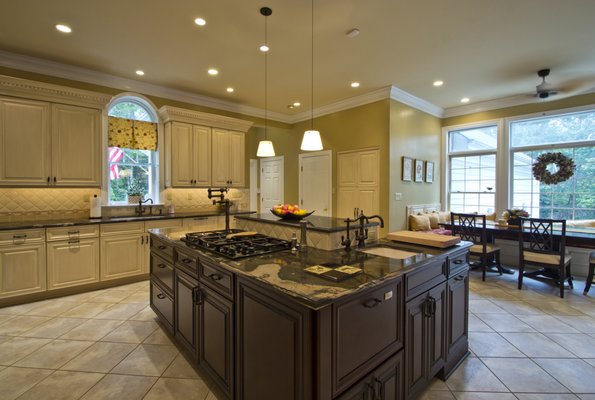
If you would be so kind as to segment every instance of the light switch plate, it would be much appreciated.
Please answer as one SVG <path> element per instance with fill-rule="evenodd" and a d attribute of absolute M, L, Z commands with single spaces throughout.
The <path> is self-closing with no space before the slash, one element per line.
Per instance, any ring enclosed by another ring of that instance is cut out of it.
<path fill-rule="evenodd" d="M 395 193 L 394 198 L 395 196 L 395 201 L 401 201 L 403 197 L 402 193 Z"/>

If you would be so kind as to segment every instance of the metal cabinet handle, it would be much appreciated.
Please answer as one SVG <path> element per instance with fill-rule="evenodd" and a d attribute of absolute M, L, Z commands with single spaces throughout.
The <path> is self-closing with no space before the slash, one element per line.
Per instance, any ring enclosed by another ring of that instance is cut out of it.
<path fill-rule="evenodd" d="M 155 296 L 158 296 L 156 297 L 162 300 L 166 298 L 166 297 L 163 293 L 159 293 Z"/>
<path fill-rule="evenodd" d="M 57 181 L 56 177 L 54 177 L 53 180 L 54 183 L 58 182 Z"/>
<path fill-rule="evenodd" d="M 69 231 L 67 232 L 69 236 L 70 235 L 80 234 L 80 231 L 78 230 L 74 231 Z"/>
<path fill-rule="evenodd" d="M 166 268 L 166 265 L 161 263 L 160 263 L 156 266 L 159 268 Z"/>
<path fill-rule="evenodd" d="M 47 183 L 50 183 L 50 178 L 48 175 L 47 179 Z"/>
<path fill-rule="evenodd" d="M 455 281 L 460 281 L 464 280 L 465 276 L 464 275 L 460 275 L 454 278 Z"/>
<path fill-rule="evenodd" d="M 141 237 L 141 245 L 145 244 L 144 243 L 144 236 L 141 235 L 140 239 Z"/>
<path fill-rule="evenodd" d="M 164 245 L 160 245 L 156 247 L 160 250 L 164 250 L 168 247 Z"/>
<path fill-rule="evenodd" d="M 382 302 L 382 301 L 376 298 L 368 300 L 367 301 L 363 303 L 363 306 L 367 308 L 373 308 L 375 307 Z"/>
<path fill-rule="evenodd" d="M 202 220 L 206 220 L 209 218 L 207 217 L 194 217 L 193 220 L 198 220 L 196 221 Z"/>
<path fill-rule="evenodd" d="M 68 244 L 79 244 L 80 242 L 80 240 L 78 239 L 70 239 L 72 240 L 68 240 Z"/>
<path fill-rule="evenodd" d="M 184 258 L 183 260 L 182 258 L 182 262 L 186 264 L 188 264 L 192 263 L 193 260 L 188 258 Z"/>
<path fill-rule="evenodd" d="M 217 273 L 213 273 L 207 276 L 214 281 L 218 281 L 222 279 L 223 277 L 223 276 Z"/>
<path fill-rule="evenodd" d="M 13 234 L 13 239 L 25 239 L 27 238 L 27 234 L 15 234 L 14 236 Z"/>
<path fill-rule="evenodd" d="M 454 260 L 453 263 L 456 264 L 461 264 L 465 261 L 464 260 L 458 259 L 459 260 Z"/>
<path fill-rule="evenodd" d="M 200 304 L 203 302 L 203 298 L 204 298 L 203 294 L 199 287 L 195 287 L 192 291 L 192 295 L 193 303 L 196 304 Z"/>

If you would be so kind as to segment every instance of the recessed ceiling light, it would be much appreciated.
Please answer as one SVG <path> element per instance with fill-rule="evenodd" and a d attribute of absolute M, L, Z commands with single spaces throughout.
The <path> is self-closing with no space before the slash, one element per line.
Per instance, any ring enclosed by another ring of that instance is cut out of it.
<path fill-rule="evenodd" d="M 66 33 L 71 33 L 72 31 L 72 30 L 69 26 L 62 24 L 58 24 L 54 27 L 61 32 Z"/>
<path fill-rule="evenodd" d="M 291 105 L 293 105 L 293 107 L 300 107 L 301 105 L 301 103 L 299 102 L 295 102 Z"/>
<path fill-rule="evenodd" d="M 229 93 L 233 93 L 234 92 L 234 88 L 230 87 L 229 87 L 225 90 Z"/>
<path fill-rule="evenodd" d="M 443 85 L 444 83 L 444 82 L 440 80 L 437 80 L 433 82 L 433 86 L 434 86 L 438 87 Z"/>
<path fill-rule="evenodd" d="M 346 34 L 348 37 L 353 38 L 359 35 L 360 33 L 359 29 L 355 28 L 352 28 L 354 29 L 349 30 Z"/>
<path fill-rule="evenodd" d="M 136 74 L 140 76 L 141 76 L 145 75 L 144 71 L 140 70 L 135 71 Z"/>
<path fill-rule="evenodd" d="M 218 75 L 219 71 L 216 69 L 212 68 L 208 70 L 208 74 L 213 76 Z"/>
<path fill-rule="evenodd" d="M 462 103 L 466 103 L 470 101 L 470 99 L 466 97 L 462 98 L 461 101 Z"/>
<path fill-rule="evenodd" d="M 206 25 L 206 20 L 202 18 L 196 18 L 194 21 L 196 25 L 202 26 Z"/>
<path fill-rule="evenodd" d="M 360 83 L 358 82 L 352 82 L 350 85 L 351 87 L 356 88 L 360 86 Z"/>
<path fill-rule="evenodd" d="M 260 46 L 259 49 L 262 52 L 267 52 L 271 49 L 265 44 L 264 44 Z"/>

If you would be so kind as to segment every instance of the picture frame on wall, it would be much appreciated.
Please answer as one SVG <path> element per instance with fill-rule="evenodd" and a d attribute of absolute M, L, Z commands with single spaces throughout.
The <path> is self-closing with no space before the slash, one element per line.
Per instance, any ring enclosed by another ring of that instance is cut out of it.
<path fill-rule="evenodd" d="M 426 161 L 425 172 L 425 182 L 428 183 L 433 183 L 434 171 L 434 162 L 428 161 Z"/>
<path fill-rule="evenodd" d="M 414 181 L 417 182 L 423 182 L 424 174 L 424 160 L 419 159 L 415 159 L 415 164 L 414 177 L 415 177 Z"/>
<path fill-rule="evenodd" d="M 408 157 L 403 156 L 402 159 L 402 180 L 405 181 L 412 181 L 413 163 L 413 159 Z"/>

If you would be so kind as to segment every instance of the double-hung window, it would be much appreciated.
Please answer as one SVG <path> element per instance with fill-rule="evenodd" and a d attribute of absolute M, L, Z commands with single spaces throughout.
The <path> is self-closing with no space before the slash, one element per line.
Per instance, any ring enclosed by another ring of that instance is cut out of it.
<path fill-rule="evenodd" d="M 448 170 L 447 193 L 450 210 L 454 212 L 467 212 L 490 213 L 495 212 L 496 180 L 497 167 L 496 163 L 497 157 L 498 125 L 486 125 L 463 129 L 449 130 L 447 135 L 448 145 Z"/>

